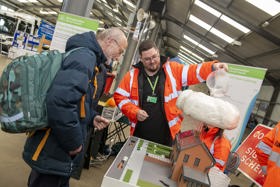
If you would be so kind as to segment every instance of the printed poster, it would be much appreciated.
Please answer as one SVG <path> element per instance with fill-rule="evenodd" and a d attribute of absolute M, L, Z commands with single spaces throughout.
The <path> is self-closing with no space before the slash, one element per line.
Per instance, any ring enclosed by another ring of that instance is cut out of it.
<path fill-rule="evenodd" d="M 241 141 L 243 135 L 251 113 L 253 109 L 264 78 L 267 70 L 268 69 L 249 66 L 238 65 L 234 64 L 229 64 L 229 71 L 228 69 L 229 76 L 229 82 L 228 89 L 225 95 L 222 99 L 231 103 L 235 105 L 239 109 L 241 116 L 238 127 L 232 130 L 225 130 L 225 135 L 228 137 L 232 144 L 232 150 L 236 150 Z"/>
<path fill-rule="evenodd" d="M 68 13 L 62 12 L 60 12 L 58 16 L 52 41 L 50 48 L 51 50 L 56 49 L 62 52 L 64 52 L 65 51 L 66 41 L 72 36 L 78 33 L 81 33 L 91 31 L 96 32 L 98 28 L 99 24 L 99 21 L 97 20 L 92 19 Z"/>

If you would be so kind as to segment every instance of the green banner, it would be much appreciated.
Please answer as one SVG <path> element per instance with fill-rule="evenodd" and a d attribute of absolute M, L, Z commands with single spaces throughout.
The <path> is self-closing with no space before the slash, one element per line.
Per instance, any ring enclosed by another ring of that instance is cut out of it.
<path fill-rule="evenodd" d="M 263 68 L 259 68 L 246 66 L 232 64 L 228 64 L 229 68 L 229 73 L 241 76 L 244 76 L 259 79 L 263 80 L 265 76 L 267 69 Z"/>
<path fill-rule="evenodd" d="M 98 20 L 94 20 L 84 17 L 79 16 L 77 15 L 69 14 L 64 12 L 60 12 L 58 16 L 58 21 L 61 22 L 72 25 L 80 27 L 85 28 L 92 30 L 97 30 L 99 25 L 99 21 Z"/>

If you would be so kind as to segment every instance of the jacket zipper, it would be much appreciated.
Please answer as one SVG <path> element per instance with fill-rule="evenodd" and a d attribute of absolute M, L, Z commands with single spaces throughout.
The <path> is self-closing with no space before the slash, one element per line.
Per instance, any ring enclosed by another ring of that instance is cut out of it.
<path fill-rule="evenodd" d="M 70 175 L 72 173 L 73 167 L 73 162 L 71 160 L 70 169 Z"/>

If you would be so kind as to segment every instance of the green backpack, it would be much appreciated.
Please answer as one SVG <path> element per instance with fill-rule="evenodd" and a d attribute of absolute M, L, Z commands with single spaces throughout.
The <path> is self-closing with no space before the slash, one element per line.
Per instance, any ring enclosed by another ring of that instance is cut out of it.
<path fill-rule="evenodd" d="M 31 56 L 22 56 L 13 60 L 3 71 L 0 81 L 0 115 L 1 129 L 6 132 L 13 133 L 17 133 L 30 132 L 47 127 L 47 115 L 45 99 L 46 99 L 47 92 L 53 81 L 57 72 L 60 68 L 63 60 L 73 51 L 80 48 L 76 48 L 66 53 L 61 53 L 56 50 L 45 52 Z"/>

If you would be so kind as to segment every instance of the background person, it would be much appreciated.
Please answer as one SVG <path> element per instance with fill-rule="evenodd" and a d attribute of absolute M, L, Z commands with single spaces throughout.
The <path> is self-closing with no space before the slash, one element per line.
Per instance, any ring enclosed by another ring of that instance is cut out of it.
<path fill-rule="evenodd" d="M 231 149 L 231 144 L 229 140 L 223 135 L 224 129 L 222 129 L 217 127 L 209 126 L 205 124 L 206 125 L 203 125 L 200 136 L 200 138 L 205 144 L 214 158 L 216 162 L 215 165 L 217 167 L 222 171 L 224 171 L 226 167 L 226 163 L 228 159 Z"/>
<path fill-rule="evenodd" d="M 258 144 L 256 149 L 257 157 L 262 168 L 263 173 L 266 175 L 266 179 L 265 179 L 263 187 L 267 187 L 276 186 L 280 183 L 280 131 L 280 122 L 278 122 L 278 123 L 271 131 L 266 134 Z"/>

